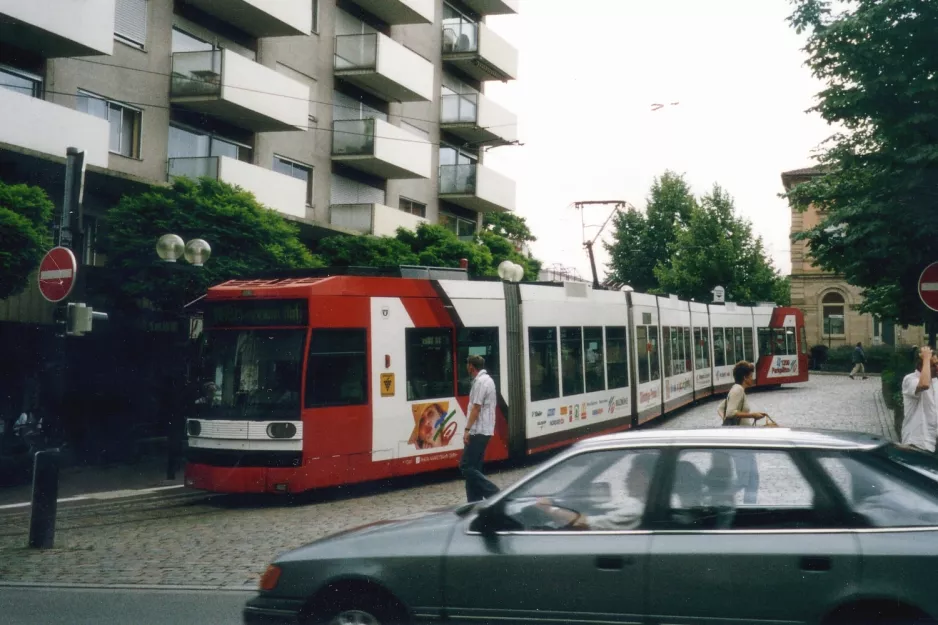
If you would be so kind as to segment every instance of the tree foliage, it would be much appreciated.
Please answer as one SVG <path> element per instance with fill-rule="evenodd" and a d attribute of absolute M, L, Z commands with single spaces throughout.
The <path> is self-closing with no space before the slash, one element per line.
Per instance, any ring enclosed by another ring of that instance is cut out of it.
<path fill-rule="evenodd" d="M 358 236 L 340 235 L 326 238 L 319 243 L 317 253 L 329 266 L 397 267 L 401 265 L 414 265 L 444 267 L 459 267 L 461 258 L 469 262 L 469 275 L 475 277 L 496 277 L 498 264 L 508 259 L 524 267 L 526 280 L 535 280 L 541 267 L 540 261 L 519 254 L 511 240 L 491 230 L 483 230 L 475 241 L 463 241 L 453 232 L 439 225 L 421 224 L 416 230 L 398 229 L 395 237 Z M 527 231 L 527 226 L 522 217 L 518 223 Z"/>
<path fill-rule="evenodd" d="M 169 188 L 155 188 L 138 195 L 123 197 L 118 205 L 105 215 L 102 249 L 108 260 L 109 283 L 119 303 L 131 304 L 145 298 L 161 309 L 171 309 L 210 286 L 225 280 L 267 270 L 315 267 L 323 265 L 299 240 L 297 228 L 277 213 L 258 203 L 252 194 L 222 182 L 206 179 L 195 181 L 180 178 Z M 212 256 L 203 268 L 190 267 L 184 260 L 171 264 L 160 261 L 156 255 L 155 245 L 159 237 L 172 232 L 187 240 L 201 237 L 212 246 Z"/>
<path fill-rule="evenodd" d="M 632 210 L 618 213 L 614 219 L 613 242 L 604 244 L 611 257 L 608 276 L 611 281 L 627 284 L 638 292 L 654 292 L 658 287 L 658 280 L 654 269 L 660 265 L 669 268 L 678 230 L 688 222 L 695 207 L 696 202 L 683 176 L 667 170 L 660 178 L 655 178 L 647 202 L 645 214 Z"/>
<path fill-rule="evenodd" d="M 484 231 L 488 231 L 507 239 L 515 244 L 519 247 L 526 243 L 533 242 L 537 240 L 529 228 L 525 218 L 512 212 L 490 212 L 485 214 L 483 222 Z"/>
<path fill-rule="evenodd" d="M 22 292 L 26 289 L 30 273 L 36 269 L 44 254 L 52 246 L 51 233 L 51 222 L 54 206 L 42 188 L 22 184 L 10 185 L 0 181 L 0 300 Z"/>
<path fill-rule="evenodd" d="M 774 301 L 778 304 L 790 303 L 790 296 L 785 294 L 785 281 L 772 266 L 760 238 L 753 235 L 750 223 L 736 215 L 732 197 L 717 184 L 709 193 L 703 196 L 698 205 L 694 206 L 687 223 L 677 228 L 669 263 L 659 262 L 654 271 L 660 292 L 675 294 L 684 299 L 708 302 L 712 300 L 711 290 L 718 285 L 725 288 L 727 301 L 750 304 L 762 301 Z"/>
<path fill-rule="evenodd" d="M 796 236 L 809 244 L 812 257 L 822 269 L 842 274 L 848 282 L 862 288 L 865 299 L 859 310 L 908 324 L 922 322 L 926 315 L 917 295 L 917 280 L 924 266 L 938 259 L 938 210 L 938 48 L 933 41 L 938 28 L 938 3 L 922 0 L 847 0 L 845 11 L 835 14 L 828 0 L 794 0 L 795 10 L 788 21 L 800 32 L 808 31 L 807 62 L 816 77 L 827 83 L 814 110 L 830 123 L 842 126 L 846 131 L 830 137 L 819 158 L 824 174 L 793 188 L 788 195 L 794 206 L 803 210 L 814 204 L 824 218 L 815 228 Z"/>

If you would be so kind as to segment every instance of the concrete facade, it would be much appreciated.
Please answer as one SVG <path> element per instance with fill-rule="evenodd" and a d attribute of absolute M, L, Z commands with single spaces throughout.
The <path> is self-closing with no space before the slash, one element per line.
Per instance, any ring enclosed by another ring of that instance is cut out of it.
<path fill-rule="evenodd" d="M 809 346 L 821 344 L 833 347 L 861 343 L 865 346 L 881 344 L 898 345 L 921 345 L 924 340 L 924 330 L 921 326 L 909 327 L 898 327 L 890 321 L 879 320 L 868 314 L 861 314 L 856 309 L 863 301 L 861 290 L 845 281 L 842 276 L 824 271 L 813 263 L 807 242 L 791 240 L 791 303 L 804 312 L 807 338 Z M 822 215 L 812 206 L 803 212 L 791 206 L 791 236 L 812 229 L 822 221 Z M 815 167 L 784 172 L 781 177 L 786 191 L 821 174 L 821 169 Z"/>
<path fill-rule="evenodd" d="M 225 181 L 246 187 L 283 186 L 291 191 L 262 194 L 269 207 L 300 224 L 303 236 L 311 240 L 346 230 L 332 225 L 331 206 L 385 206 L 399 211 L 399 223 L 385 213 L 382 232 L 424 221 L 443 224 L 465 237 L 479 227 L 483 212 L 513 210 L 516 185 L 496 172 L 477 183 L 486 147 L 511 143 L 516 127 L 487 132 L 488 107 L 470 114 L 466 125 L 441 130 L 441 100 L 455 91 L 475 102 L 484 98 L 485 81 L 508 79 L 488 62 L 482 40 L 486 15 L 517 12 L 514 3 L 453 0 L 150 0 L 82 0 L 89 8 L 117 7 L 84 14 L 86 30 L 114 33 L 107 42 L 84 42 L 88 35 L 63 23 L 48 38 L 56 53 L 24 48 L 22 43 L 49 25 L 39 23 L 42 11 L 8 11 L 0 42 L 0 83 L 24 96 L 46 100 L 50 119 L 85 121 L 95 151 L 94 184 L 86 186 L 85 212 L 95 220 L 126 193 L 142 190 L 148 184 L 167 184 L 173 175 L 210 175 L 225 169 Z M 0 179 L 44 186 L 57 206 L 61 203 L 64 154 L 53 154 L 68 137 L 48 137 L 54 125 L 30 122 L 28 132 L 15 115 L 0 118 Z M 440 198 L 441 158 L 450 174 L 457 167 L 462 196 Z M 31 307 L 20 302 L 0 307 L 0 321 L 48 322 L 48 318 L 15 318 Z M 338 36 L 352 52 L 355 69 L 336 72 Z M 359 132 L 333 133 L 335 119 L 352 128 L 371 128 L 371 137 Z M 292 189 L 308 171 L 312 179 L 301 199 Z M 310 31 L 296 36 L 301 11 L 310 13 Z M 36 4 L 33 0 L 4 0 L 2 7 Z M 513 113 L 505 111 L 500 126 L 517 124 Z M 474 38 L 452 40 L 452 32 L 476 33 Z M 81 50 L 95 56 L 62 56 L 62 51 Z M 237 167 L 220 167 L 225 158 L 241 161 Z M 517 57 L 517 51 L 507 44 L 499 53 Z M 474 123 L 481 140 L 469 141 Z M 347 151 L 337 156 L 333 138 Z"/>

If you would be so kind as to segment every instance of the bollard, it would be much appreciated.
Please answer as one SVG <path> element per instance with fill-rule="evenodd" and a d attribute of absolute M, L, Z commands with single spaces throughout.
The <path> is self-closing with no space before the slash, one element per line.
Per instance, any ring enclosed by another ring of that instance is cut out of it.
<path fill-rule="evenodd" d="M 58 478 L 60 459 L 59 450 L 53 449 L 36 452 L 34 458 L 33 483 L 31 513 L 29 533 L 29 548 L 52 548 L 54 544 L 58 488 Z"/>

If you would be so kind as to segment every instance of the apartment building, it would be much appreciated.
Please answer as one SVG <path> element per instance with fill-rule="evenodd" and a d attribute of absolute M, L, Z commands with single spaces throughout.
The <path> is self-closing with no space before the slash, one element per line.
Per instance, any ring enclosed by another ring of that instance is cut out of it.
<path fill-rule="evenodd" d="M 314 239 L 333 232 L 393 234 L 398 226 L 413 227 L 424 220 L 445 225 L 463 236 L 474 233 L 486 211 L 514 210 L 516 183 L 484 165 L 486 149 L 516 141 L 517 117 L 485 96 L 485 83 L 516 78 L 519 52 L 485 24 L 486 16 L 517 13 L 519 0 L 42 0 L 0 0 L 0 175 L 5 180 L 41 184 L 59 202 L 66 147 L 84 148 L 88 167 L 85 204 L 92 232 L 85 254 L 94 263 L 94 221 L 124 193 L 178 176 L 212 176 L 252 191 L 262 203 L 301 224 L 304 235 Z"/>

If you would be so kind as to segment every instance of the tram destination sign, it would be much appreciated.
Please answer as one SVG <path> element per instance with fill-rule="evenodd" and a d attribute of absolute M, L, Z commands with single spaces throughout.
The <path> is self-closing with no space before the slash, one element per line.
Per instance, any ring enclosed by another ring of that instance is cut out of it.
<path fill-rule="evenodd" d="M 229 327 L 264 327 L 287 326 L 305 326 L 308 322 L 308 304 L 306 300 L 258 300 L 240 301 L 222 301 L 206 302 L 204 310 L 204 322 L 206 328 Z"/>

